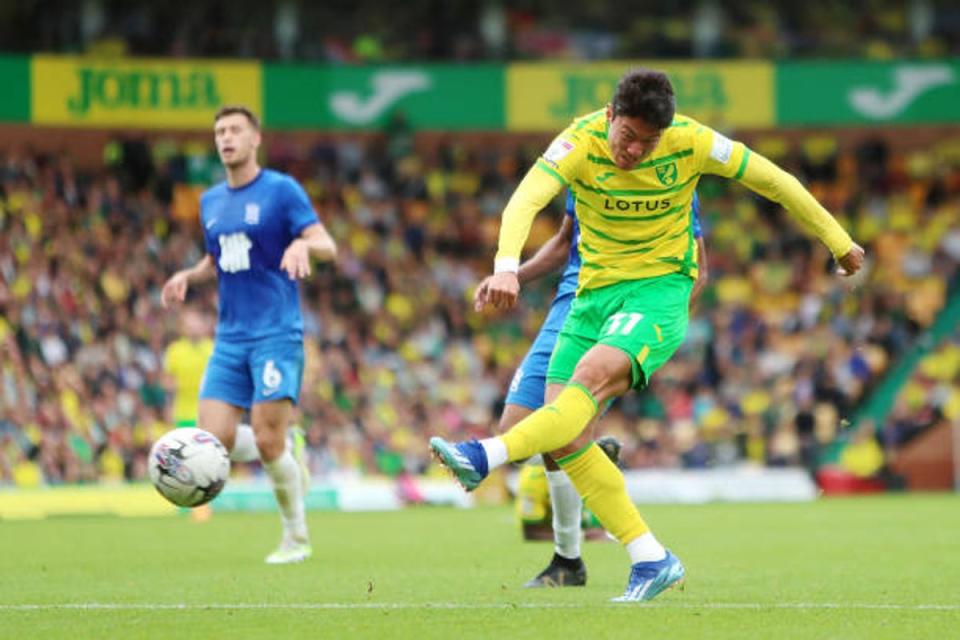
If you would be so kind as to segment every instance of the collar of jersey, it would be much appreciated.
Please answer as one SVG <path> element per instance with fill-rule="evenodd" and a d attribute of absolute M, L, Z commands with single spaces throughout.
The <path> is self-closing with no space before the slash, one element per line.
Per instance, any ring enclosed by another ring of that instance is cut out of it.
<path fill-rule="evenodd" d="M 248 188 L 257 182 L 265 173 L 265 169 L 261 167 L 255 177 L 247 183 L 237 187 L 231 187 L 227 182 L 227 189 L 231 192 L 236 193 Z"/>

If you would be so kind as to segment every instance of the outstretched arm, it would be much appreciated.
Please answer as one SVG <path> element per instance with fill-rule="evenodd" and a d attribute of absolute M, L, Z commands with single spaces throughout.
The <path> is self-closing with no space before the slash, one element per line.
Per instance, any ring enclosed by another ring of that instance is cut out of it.
<path fill-rule="evenodd" d="M 319 223 L 314 223 L 304 229 L 300 236 L 291 242 L 281 260 L 280 268 L 288 273 L 290 279 L 295 279 L 309 276 L 311 273 L 310 256 L 322 261 L 332 261 L 336 259 L 337 251 L 335 243 L 323 225 Z"/>
<path fill-rule="evenodd" d="M 864 256 L 864 249 L 856 244 L 836 220 L 795 177 L 761 155 L 745 150 L 749 157 L 744 159 L 745 165 L 740 182 L 753 191 L 780 204 L 826 245 L 840 264 L 839 275 L 852 275 L 861 268 Z"/>
<path fill-rule="evenodd" d="M 166 308 L 177 302 L 183 302 L 190 284 L 207 280 L 217 275 L 212 255 L 206 254 L 197 264 L 192 267 L 178 271 L 165 283 L 161 292 L 161 303 Z"/>

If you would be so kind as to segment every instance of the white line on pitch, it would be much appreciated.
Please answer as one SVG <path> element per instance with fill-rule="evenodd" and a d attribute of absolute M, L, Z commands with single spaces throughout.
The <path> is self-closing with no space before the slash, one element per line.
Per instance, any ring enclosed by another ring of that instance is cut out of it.
<path fill-rule="evenodd" d="M 631 605 L 604 603 L 485 603 L 383 603 L 370 602 L 366 603 L 212 603 L 206 604 L 188 603 L 74 603 L 0 604 L 0 611 L 80 610 L 85 611 L 110 610 L 379 610 L 406 610 L 448 609 L 453 610 L 570 609 L 622 608 Z M 906 611 L 960 611 L 960 604 L 839 603 L 798 602 L 794 603 L 751 603 L 723 602 L 701 603 L 661 602 L 638 605 L 649 608 L 678 609 L 740 609 L 753 610 L 776 609 L 813 610 L 883 610 Z"/>

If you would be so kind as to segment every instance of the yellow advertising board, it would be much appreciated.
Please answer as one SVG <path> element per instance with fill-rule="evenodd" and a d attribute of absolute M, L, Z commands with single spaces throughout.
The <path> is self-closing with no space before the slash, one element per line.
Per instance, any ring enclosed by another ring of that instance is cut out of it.
<path fill-rule="evenodd" d="M 733 127 L 757 128 L 773 126 L 775 116 L 774 93 L 774 65 L 766 62 L 699 62 L 619 61 L 615 62 L 554 64 L 548 63 L 523 63 L 509 65 L 507 72 L 507 129 L 511 131 L 561 131 L 576 117 L 603 107 L 609 102 L 621 75 L 632 66 L 645 66 L 664 71 L 670 76 L 677 98 L 677 111 L 721 130 Z"/>
<path fill-rule="evenodd" d="M 31 61 L 31 92 L 32 122 L 37 124 L 72 126 L 200 129 L 211 129 L 214 112 L 223 104 L 242 104 L 262 114 L 262 96 L 261 67 L 260 63 L 204 60 L 114 59 L 37 55 Z"/>

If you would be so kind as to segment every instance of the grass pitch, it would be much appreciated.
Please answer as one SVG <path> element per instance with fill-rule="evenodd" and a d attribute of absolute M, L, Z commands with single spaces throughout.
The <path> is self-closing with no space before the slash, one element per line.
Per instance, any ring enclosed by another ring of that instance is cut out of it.
<path fill-rule="evenodd" d="M 316 556 L 303 565 L 270 567 L 261 562 L 279 538 L 279 520 L 274 514 L 222 514 L 201 525 L 184 518 L 70 518 L 0 523 L 0 636 L 12 638 L 293 638 L 771 638 L 947 638 L 960 636 L 960 496 L 896 496 L 892 497 L 823 500 L 813 504 L 757 505 L 652 506 L 641 509 L 660 538 L 682 558 L 687 568 L 686 591 L 670 591 L 648 605 L 613 605 L 607 600 L 623 591 L 628 570 L 625 553 L 614 543 L 585 543 L 584 555 L 589 571 L 588 587 L 557 590 L 524 590 L 519 586 L 543 567 L 553 550 L 548 543 L 522 543 L 511 511 L 504 507 L 461 510 L 428 508 L 392 513 L 312 513 L 310 521 Z"/>

